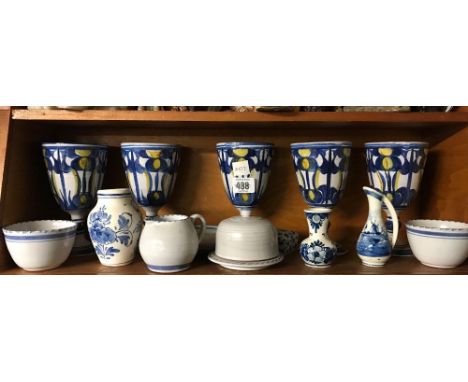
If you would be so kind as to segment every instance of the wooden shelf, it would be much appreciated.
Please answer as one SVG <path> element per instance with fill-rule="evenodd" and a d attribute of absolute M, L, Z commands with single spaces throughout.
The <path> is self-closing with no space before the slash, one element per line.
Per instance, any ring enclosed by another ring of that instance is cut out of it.
<path fill-rule="evenodd" d="M 346 255 L 338 257 L 330 268 L 318 269 L 306 267 L 297 252 L 287 255 L 283 262 L 274 266 L 261 271 L 251 272 L 228 270 L 210 262 L 207 258 L 207 254 L 198 254 L 191 268 L 183 272 L 173 273 L 170 275 L 401 275 L 405 274 L 418 275 L 453 275 L 468 274 L 468 262 L 454 269 L 441 269 L 428 267 L 421 264 L 413 257 L 392 257 L 384 267 L 376 268 L 363 266 L 355 253 L 352 251 Z M 101 265 L 96 256 L 73 257 L 60 267 L 53 270 L 41 272 L 27 272 L 15 266 L 6 269 L 0 270 L 0 274 L 7 275 L 135 275 L 164 275 L 149 271 L 139 256 L 132 264 L 121 267 L 108 267 Z"/>
<path fill-rule="evenodd" d="M 402 222 L 412 218 L 423 218 L 468 221 L 466 164 L 468 160 L 468 111 L 450 113 L 334 112 L 266 113 L 260 112 L 190 112 L 107 110 L 88 110 L 82 111 L 13 109 L 0 111 L 0 175 L 4 172 L 0 194 L 0 225 L 4 226 L 20 221 L 49 218 L 68 219 L 53 198 L 43 163 L 40 147 L 43 142 L 72 142 L 105 144 L 109 146 L 109 157 L 103 188 L 118 188 L 127 186 L 121 161 L 120 142 L 160 142 L 177 143 L 183 146 L 183 155 L 173 195 L 161 213 L 201 213 L 210 225 L 237 214 L 226 196 L 221 180 L 215 147 L 217 142 L 243 140 L 272 142 L 276 149 L 268 187 L 256 211 L 280 229 L 295 230 L 303 236 L 308 233 L 303 211 L 306 206 L 299 192 L 296 178 L 291 162 L 290 143 L 306 141 L 349 140 L 353 142 L 348 181 L 343 198 L 333 212 L 330 236 L 341 242 L 356 239 L 367 217 L 368 207 L 361 188 L 368 183 L 363 146 L 368 141 L 429 141 L 430 151 L 419 193 L 411 207 L 403 212 Z M 199 255 L 191 269 L 179 274 L 186 275 L 261 274 L 268 275 L 376 274 L 468 274 L 468 263 L 455 269 L 447 270 L 430 268 L 422 265 L 415 259 L 394 257 L 383 268 L 370 268 L 363 266 L 354 252 L 339 258 L 329 269 L 319 270 L 306 267 L 296 251 L 282 263 L 263 271 L 252 273 L 226 270 L 208 261 L 206 255 Z M 58 269 L 38 274 L 152 274 L 140 259 L 125 267 L 113 268 L 101 266 L 96 256 L 85 258 L 72 258 Z M 0 236 L 0 266 L 5 265 L 0 274 L 30 274 L 13 265 Z M 354 248 L 355 242 L 349 242 L 348 248 Z"/>
<path fill-rule="evenodd" d="M 57 110 L 38 110 L 14 109 L 12 115 L 13 120 L 58 121 L 127 121 L 132 122 L 136 121 L 161 122 L 221 122 L 225 123 L 232 122 L 310 122 L 353 123 L 447 123 L 468 123 L 468 112 L 447 113 L 439 112 L 420 113 L 412 112 L 305 112 L 283 113 L 272 112 L 268 113 L 262 112 L 202 112 L 152 111 L 122 110 L 87 110 L 79 111 Z"/>

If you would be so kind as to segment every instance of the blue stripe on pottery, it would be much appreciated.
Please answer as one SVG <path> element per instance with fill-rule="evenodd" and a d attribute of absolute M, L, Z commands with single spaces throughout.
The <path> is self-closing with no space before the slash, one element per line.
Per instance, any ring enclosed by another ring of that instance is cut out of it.
<path fill-rule="evenodd" d="M 101 198 L 127 198 L 132 195 L 130 191 L 128 193 L 122 194 L 124 193 L 114 194 L 105 193 L 107 194 L 100 194 L 98 191 L 98 196 Z"/>
<path fill-rule="evenodd" d="M 156 149 L 180 149 L 181 147 L 180 145 L 174 144 L 123 144 L 125 143 L 121 144 L 121 148 L 137 149 L 141 150 Z"/>
<path fill-rule="evenodd" d="M 319 148 L 327 148 L 340 146 L 343 147 L 350 147 L 352 146 L 352 142 L 348 141 L 324 141 L 322 142 L 311 142 L 293 143 L 289 146 L 292 148 L 306 148 L 310 147 Z"/>
<path fill-rule="evenodd" d="M 190 267 L 191 263 L 186 263 L 188 264 L 176 265 L 147 265 L 148 269 L 155 271 L 172 271 L 183 270 L 189 267 Z"/>
<path fill-rule="evenodd" d="M 75 230 L 68 232 L 51 234 L 37 235 L 15 235 L 5 234 L 4 232 L 5 239 L 11 241 L 37 241 L 50 240 L 66 238 L 75 236 L 76 234 Z"/>
<path fill-rule="evenodd" d="M 369 189 L 365 188 L 367 189 L 364 189 L 364 192 L 369 195 L 371 195 L 378 199 L 378 200 L 382 200 L 382 194 L 378 192 L 372 191 L 374 190 Z M 391 219 L 390 221 L 390 226 L 391 224 Z"/>
<path fill-rule="evenodd" d="M 262 142 L 222 142 L 216 144 L 216 148 L 271 148 L 274 146 L 272 143 Z"/>
<path fill-rule="evenodd" d="M 426 148 L 429 146 L 428 142 L 369 142 L 364 144 L 365 148 L 387 148 L 385 147 L 392 148 L 402 147 L 409 148 Z"/>
<path fill-rule="evenodd" d="M 407 226 L 407 231 L 418 236 L 431 237 L 442 237 L 457 239 L 457 238 L 462 239 L 468 239 L 468 233 L 464 232 L 430 232 L 422 230 L 415 229 Z"/>
<path fill-rule="evenodd" d="M 62 143 L 43 143 L 42 146 L 48 148 L 68 148 L 89 149 L 107 149 L 108 147 L 107 145 L 95 144 L 82 144 Z"/>

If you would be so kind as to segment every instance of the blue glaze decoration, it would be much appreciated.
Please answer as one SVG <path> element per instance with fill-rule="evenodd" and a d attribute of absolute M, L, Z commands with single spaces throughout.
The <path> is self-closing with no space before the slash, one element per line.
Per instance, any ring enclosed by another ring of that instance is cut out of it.
<path fill-rule="evenodd" d="M 51 188 L 54 198 L 64 211 L 72 211 L 92 208 L 96 201 L 96 191 L 101 188 L 107 161 L 107 147 L 103 145 L 98 145 L 51 143 L 44 143 L 42 147 L 43 154 Z"/>
<path fill-rule="evenodd" d="M 154 207 L 159 208 L 166 204 L 174 188 L 177 172 L 180 161 L 180 146 L 168 144 L 146 144 L 142 143 L 128 144 L 123 143 L 121 146 L 121 153 L 128 183 L 134 198 L 138 204 L 144 207 Z"/>
<path fill-rule="evenodd" d="M 303 242 L 300 246 L 300 254 L 303 260 L 307 263 L 315 265 L 329 265 L 333 260 L 336 254 L 336 249 L 333 249 L 327 246 L 320 240 L 316 240 L 309 244 Z"/>
<path fill-rule="evenodd" d="M 120 214 L 118 218 L 118 222 L 116 227 L 111 227 L 110 224 L 112 217 L 110 213 L 106 212 L 106 206 L 104 205 L 99 208 L 99 210 L 91 213 L 88 218 L 88 227 L 90 236 L 92 240 L 97 255 L 102 258 L 107 259 L 111 258 L 115 254 L 120 252 L 120 250 L 111 244 L 119 243 L 127 247 L 131 246 L 135 236 L 137 237 L 142 228 L 141 222 L 137 225 L 133 231 L 129 230 L 132 224 L 133 218 L 132 214 L 125 212 Z"/>
<path fill-rule="evenodd" d="M 189 264 L 175 265 L 147 265 L 148 269 L 152 270 L 153 271 L 176 271 L 183 270 L 190 267 L 191 263 L 187 263 Z"/>
<path fill-rule="evenodd" d="M 442 232 L 436 232 L 432 231 L 420 230 L 407 226 L 407 231 L 413 234 L 418 236 L 431 237 L 438 237 L 456 239 L 467 239 L 468 237 L 468 233 L 466 232 L 456 232 L 452 231 Z"/>
<path fill-rule="evenodd" d="M 365 144 L 368 175 L 371 186 L 385 194 L 392 202 L 395 209 L 400 210 L 408 206 L 416 194 L 423 172 L 426 161 L 428 144 L 424 142 L 375 142 Z"/>
<path fill-rule="evenodd" d="M 291 153 L 301 194 L 308 205 L 312 207 L 331 207 L 335 206 L 341 197 L 345 187 L 348 173 L 349 159 L 351 151 L 351 142 L 342 141 L 344 142 L 319 142 L 297 143 L 291 144 Z"/>
<path fill-rule="evenodd" d="M 76 229 L 71 230 L 73 231 L 51 234 L 32 234 L 27 236 L 23 235 L 14 235 L 4 234 L 5 239 L 11 241 L 37 241 L 48 240 L 61 239 L 69 237 L 72 237 L 76 235 Z"/>

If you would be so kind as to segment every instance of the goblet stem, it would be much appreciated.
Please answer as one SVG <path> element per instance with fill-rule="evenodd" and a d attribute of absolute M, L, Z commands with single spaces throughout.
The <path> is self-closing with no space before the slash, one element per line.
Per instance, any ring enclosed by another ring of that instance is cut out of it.
<path fill-rule="evenodd" d="M 145 212 L 145 220 L 149 219 L 156 217 L 158 213 L 160 208 L 151 206 L 142 206 L 142 207 Z"/>
<path fill-rule="evenodd" d="M 401 210 L 396 210 L 398 218 L 398 221 L 400 229 L 399 229 L 397 241 L 392 251 L 392 255 L 399 256 L 411 256 L 412 252 L 410 248 L 407 240 L 405 231 L 402 227 L 400 218 L 400 214 Z M 388 211 L 385 209 L 387 216 L 385 223 L 390 242 L 392 240 L 393 235 L 392 226 L 392 221 Z"/>
<path fill-rule="evenodd" d="M 71 254 L 75 256 L 86 255 L 90 255 L 94 254 L 94 248 L 90 240 L 86 222 L 86 218 L 88 214 L 88 211 L 81 210 L 79 211 L 69 211 L 71 216 L 71 220 L 77 224 L 77 228 L 74 246 L 73 246 Z"/>
<path fill-rule="evenodd" d="M 251 208 L 247 208 L 237 207 L 237 208 L 239 211 L 241 216 L 244 217 L 250 217 L 252 212 L 252 210 Z"/>

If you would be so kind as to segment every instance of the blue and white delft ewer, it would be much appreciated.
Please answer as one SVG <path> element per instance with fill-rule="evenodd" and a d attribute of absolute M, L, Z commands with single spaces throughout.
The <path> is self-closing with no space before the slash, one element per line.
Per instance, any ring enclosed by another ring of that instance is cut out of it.
<path fill-rule="evenodd" d="M 129 187 L 132 192 L 134 200 L 143 208 L 146 214 L 146 218 L 150 218 L 156 216 L 160 208 L 166 204 L 174 188 L 177 174 L 177 170 L 180 162 L 180 153 L 181 147 L 175 144 L 155 143 L 121 143 L 121 150 L 123 163 Z"/>
<path fill-rule="evenodd" d="M 300 248 L 301 257 L 307 266 L 316 267 L 325 267 L 330 265 L 337 254 L 347 253 L 344 249 L 338 250 L 339 246 L 328 238 L 329 214 L 340 199 L 345 188 L 348 172 L 349 159 L 351 151 L 351 142 L 345 141 L 330 141 L 328 142 L 308 142 L 291 144 L 291 153 L 298 183 L 301 194 L 310 208 L 304 211 L 309 225 L 309 237 L 302 242 Z"/>
<path fill-rule="evenodd" d="M 75 242 L 72 251 L 72 255 L 93 254 L 93 247 L 87 235 L 86 218 L 89 212 L 95 203 L 97 190 L 101 188 L 107 161 L 107 146 L 101 145 L 70 143 L 43 143 L 42 149 L 51 189 L 55 199 L 62 209 L 71 215 L 71 220 L 78 224 Z"/>
<path fill-rule="evenodd" d="M 370 184 L 372 187 L 382 192 L 391 201 L 398 215 L 403 209 L 407 208 L 416 195 L 422 178 L 428 152 L 428 142 L 371 142 L 365 144 L 367 167 Z M 411 250 L 404 234 L 400 233 L 398 241 L 393 250 L 393 255 L 412 255 Z M 387 229 L 390 235 L 395 231 L 392 231 L 389 217 L 387 217 Z"/>
<path fill-rule="evenodd" d="M 372 267 L 379 267 L 384 265 L 392 255 L 392 249 L 397 241 L 399 225 L 397 213 L 390 200 L 382 193 L 370 187 L 362 187 L 367 196 L 369 205 L 369 214 L 365 225 L 358 239 L 356 247 L 358 255 L 364 265 Z M 383 201 L 389 215 L 393 230 L 396 234 L 390 236 L 387 231 L 381 214 Z"/>

